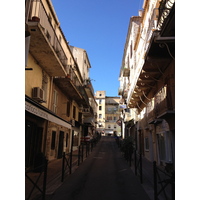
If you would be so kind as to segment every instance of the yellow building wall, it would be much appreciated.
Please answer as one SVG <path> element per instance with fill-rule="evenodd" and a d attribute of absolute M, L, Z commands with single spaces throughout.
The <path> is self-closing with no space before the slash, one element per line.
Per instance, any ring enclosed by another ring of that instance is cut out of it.
<path fill-rule="evenodd" d="M 28 62 L 27 66 L 28 68 L 32 68 L 34 70 L 26 70 L 25 73 L 25 94 L 30 97 L 32 97 L 32 88 L 35 87 L 41 87 L 42 85 L 42 70 L 40 66 L 36 64 L 36 62 L 33 57 L 29 54 L 28 58 Z"/>
<path fill-rule="evenodd" d="M 47 88 L 45 96 L 46 96 L 46 102 L 41 104 L 46 107 L 48 106 L 49 89 L 50 83 L 50 78 L 46 73 L 37 63 L 35 59 L 29 53 L 28 58 L 27 67 L 30 68 L 32 68 L 32 70 L 25 70 L 25 94 L 30 97 L 32 97 L 32 90 L 34 87 L 38 87 L 42 88 L 42 84 L 43 74 L 44 72 L 47 78 Z"/>

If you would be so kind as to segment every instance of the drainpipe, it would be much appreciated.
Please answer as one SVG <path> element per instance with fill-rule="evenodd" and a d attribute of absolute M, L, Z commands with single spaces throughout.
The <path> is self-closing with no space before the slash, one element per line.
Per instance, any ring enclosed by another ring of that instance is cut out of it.
<path fill-rule="evenodd" d="M 49 94 L 49 98 L 47 99 L 49 99 L 48 104 L 48 109 L 51 110 L 51 105 L 52 97 L 53 83 L 53 77 L 54 76 L 50 77 L 50 88 L 49 92 L 50 90 Z"/>
<path fill-rule="evenodd" d="M 48 134 L 48 130 L 49 122 L 50 121 L 46 120 L 46 124 L 45 129 L 46 129 L 44 133 L 45 133 L 44 137 L 44 141 L 43 152 L 47 159 L 48 159 L 47 155 L 46 154 L 47 150 L 46 147 L 46 143 Z M 49 95 L 48 99 L 49 99 L 47 107 L 50 111 L 51 103 L 52 95 L 53 81 L 53 77 L 50 77 L 50 88 L 49 93 L 48 97 Z"/>

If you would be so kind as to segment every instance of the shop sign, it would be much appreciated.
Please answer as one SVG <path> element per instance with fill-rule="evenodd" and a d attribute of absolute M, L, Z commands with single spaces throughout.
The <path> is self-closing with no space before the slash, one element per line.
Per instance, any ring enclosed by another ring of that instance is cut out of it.
<path fill-rule="evenodd" d="M 37 116 L 47 120 L 55 123 L 68 128 L 71 129 L 71 124 L 68 123 L 48 113 L 27 102 L 25 102 L 25 110 Z"/>
<path fill-rule="evenodd" d="M 31 113 L 40 117 L 48 120 L 48 114 L 44 111 L 43 111 L 40 109 L 27 102 L 25 102 L 25 110 Z"/>

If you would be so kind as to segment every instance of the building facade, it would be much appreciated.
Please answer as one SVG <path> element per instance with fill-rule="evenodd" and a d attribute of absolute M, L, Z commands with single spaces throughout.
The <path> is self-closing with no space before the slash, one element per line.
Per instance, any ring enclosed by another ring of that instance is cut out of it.
<path fill-rule="evenodd" d="M 174 166 L 175 160 L 175 75 L 175 1 L 171 0 L 144 0 L 143 5 L 143 10 L 140 12 L 139 17 L 132 17 L 130 23 L 140 22 L 135 25 L 129 26 L 122 63 L 119 80 L 121 88 L 119 88 L 119 93 L 121 96 L 121 102 L 127 106 L 130 110 L 132 121 L 126 122 L 123 117 L 124 129 L 125 133 L 129 127 L 137 145 L 137 151 L 139 152 L 150 161 L 157 161 L 158 164 L 164 166 L 169 165 Z"/>
<path fill-rule="evenodd" d="M 88 106 L 83 107 L 82 111 L 83 115 L 83 125 L 84 123 L 83 130 L 83 136 L 85 136 L 89 135 L 91 139 L 92 138 L 96 136 L 95 134 L 96 130 L 95 129 L 96 125 L 97 109 L 97 104 L 95 100 L 94 94 L 94 90 L 92 84 L 92 82 L 89 75 L 89 71 L 91 67 L 88 55 L 85 49 L 80 48 L 72 46 L 70 46 L 71 51 L 78 65 L 84 87 L 86 93 L 87 101 L 89 102 Z"/>
<path fill-rule="evenodd" d="M 60 27 L 60 25 L 52 4 L 50 0 L 26 0 L 25 3 L 25 87 L 25 162 L 26 168 L 34 168 L 36 158 L 42 154 L 49 160 L 58 159 L 62 157 L 63 151 L 67 153 L 76 149 L 80 144 L 80 139 L 83 134 L 88 134 L 88 132 L 84 133 L 85 127 L 89 125 L 83 121 L 87 118 L 88 113 L 84 114 L 86 109 L 90 108 L 89 117 L 94 118 L 95 108 L 94 95 L 88 88 L 85 83 L 89 76 L 87 73 L 84 77 L 81 73 L 82 68 L 74 57 L 69 45 Z M 90 121 L 95 121 L 95 119 L 91 119 Z M 92 128 L 95 129 L 94 123 Z"/>
<path fill-rule="evenodd" d="M 104 135 L 106 136 L 110 135 L 117 136 L 121 136 L 121 125 L 118 125 L 117 122 L 119 120 L 120 116 L 120 112 L 119 105 L 120 97 L 116 97 L 106 96 L 106 91 L 97 91 L 95 96 L 97 104 L 97 131 L 101 132 L 103 136 Z"/>

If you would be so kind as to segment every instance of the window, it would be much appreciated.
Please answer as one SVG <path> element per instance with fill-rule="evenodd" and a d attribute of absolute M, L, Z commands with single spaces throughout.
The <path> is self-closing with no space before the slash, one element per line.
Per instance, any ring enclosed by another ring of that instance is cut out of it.
<path fill-rule="evenodd" d="M 48 18 L 48 19 L 51 24 L 52 22 L 52 18 L 50 12 Z"/>
<path fill-rule="evenodd" d="M 112 116 L 107 116 L 107 120 L 112 120 Z"/>
<path fill-rule="evenodd" d="M 55 150 L 55 143 L 56 135 L 56 131 L 52 131 L 51 144 L 51 150 Z"/>
<path fill-rule="evenodd" d="M 147 137 L 145 137 L 145 150 L 148 151 L 149 151 L 149 138 Z"/>
<path fill-rule="evenodd" d="M 111 128 L 111 125 L 108 125 L 108 128 Z"/>
<path fill-rule="evenodd" d="M 99 110 L 102 110 L 102 106 L 99 106 Z"/>
<path fill-rule="evenodd" d="M 101 92 L 99 95 L 100 96 L 102 96 Z"/>
<path fill-rule="evenodd" d="M 116 121 L 117 119 L 117 117 L 113 117 L 115 118 L 112 120 Z"/>
<path fill-rule="evenodd" d="M 46 35 L 49 41 L 50 43 L 51 41 L 51 37 L 48 31 L 46 31 Z"/>
<path fill-rule="evenodd" d="M 130 56 L 132 59 L 132 41 L 131 39 L 130 50 Z"/>
<path fill-rule="evenodd" d="M 165 160 L 166 156 L 165 149 L 165 142 L 164 135 L 165 134 L 161 133 L 157 135 L 158 145 L 159 152 L 160 160 Z"/>
<path fill-rule="evenodd" d="M 78 146 L 79 140 L 79 133 L 73 130 L 74 134 L 73 135 L 73 146 Z"/>
<path fill-rule="evenodd" d="M 63 37 L 59 36 L 59 42 L 61 43 L 62 38 Z"/>
<path fill-rule="evenodd" d="M 102 119 L 102 114 L 99 114 L 99 119 Z"/>
<path fill-rule="evenodd" d="M 83 113 L 79 112 L 78 119 L 79 123 L 83 124 L 82 123 L 82 114 Z"/>
<path fill-rule="evenodd" d="M 67 103 L 67 110 L 66 114 L 67 112 L 67 117 L 70 117 L 70 112 L 71 104 L 69 100 Z"/>
<path fill-rule="evenodd" d="M 112 112 L 112 108 L 107 108 L 108 113 L 109 112 Z"/>
<path fill-rule="evenodd" d="M 99 103 L 100 104 L 102 104 L 102 100 L 100 98 Z"/>
<path fill-rule="evenodd" d="M 77 107 L 73 106 L 73 116 L 74 120 L 76 117 L 76 108 Z"/>

